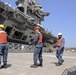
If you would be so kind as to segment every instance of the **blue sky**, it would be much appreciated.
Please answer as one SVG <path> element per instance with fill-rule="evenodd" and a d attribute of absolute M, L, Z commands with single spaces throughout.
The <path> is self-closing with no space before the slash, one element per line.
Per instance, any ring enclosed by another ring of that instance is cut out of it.
<path fill-rule="evenodd" d="M 62 33 L 64 38 L 65 38 L 65 46 L 68 47 L 76 47 L 76 33 L 75 35 L 76 29 L 76 0 L 37 0 L 41 5 L 42 3 L 43 9 L 43 10 L 50 13 L 51 14 L 47 17 L 45 17 L 45 21 L 42 22 L 42 26 L 43 26 L 50 31 L 52 30 L 52 32 L 56 37 L 58 33 L 61 32 Z M 13 6 L 11 7 L 15 7 L 15 1 L 17 0 L 0 0 L 6 2 L 7 2 Z"/>

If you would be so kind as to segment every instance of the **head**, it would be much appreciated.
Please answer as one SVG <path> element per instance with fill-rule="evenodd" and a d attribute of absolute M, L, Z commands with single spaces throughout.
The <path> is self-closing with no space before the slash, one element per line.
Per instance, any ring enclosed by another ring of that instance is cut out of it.
<path fill-rule="evenodd" d="M 40 28 L 41 27 L 37 26 L 34 28 L 36 30 L 34 31 L 38 33 L 40 30 Z"/>
<path fill-rule="evenodd" d="M 5 29 L 3 28 L 5 28 L 3 24 L 0 24 L 0 31 L 3 30 Z"/>
<path fill-rule="evenodd" d="M 38 33 L 39 33 L 39 29 L 35 29 L 35 32 Z"/>
<path fill-rule="evenodd" d="M 62 33 L 58 33 L 58 37 L 59 39 L 62 38 Z"/>

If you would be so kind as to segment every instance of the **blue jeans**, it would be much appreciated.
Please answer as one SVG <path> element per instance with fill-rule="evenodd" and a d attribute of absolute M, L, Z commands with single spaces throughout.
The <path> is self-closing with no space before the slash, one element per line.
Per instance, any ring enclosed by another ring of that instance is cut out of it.
<path fill-rule="evenodd" d="M 62 50 L 56 50 L 56 56 L 58 59 L 58 63 L 62 63 L 62 56 L 64 51 L 64 47 L 62 48 L 60 49 Z"/>
<path fill-rule="evenodd" d="M 33 59 L 34 57 L 34 64 L 37 65 L 37 59 L 38 61 L 38 58 L 41 65 L 43 60 L 42 57 L 42 47 L 35 47 L 34 54 Z"/>
<path fill-rule="evenodd" d="M 0 44 L 0 65 L 1 63 L 1 57 L 3 57 L 3 64 L 7 64 L 7 60 L 8 52 L 8 44 L 7 43 L 5 44 Z"/>

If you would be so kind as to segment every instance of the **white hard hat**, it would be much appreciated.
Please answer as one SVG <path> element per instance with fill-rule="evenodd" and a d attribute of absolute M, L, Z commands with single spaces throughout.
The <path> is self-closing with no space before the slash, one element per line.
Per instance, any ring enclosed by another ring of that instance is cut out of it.
<path fill-rule="evenodd" d="M 41 26 L 39 23 L 36 25 Z"/>
<path fill-rule="evenodd" d="M 62 33 L 58 33 L 58 35 L 62 35 Z"/>

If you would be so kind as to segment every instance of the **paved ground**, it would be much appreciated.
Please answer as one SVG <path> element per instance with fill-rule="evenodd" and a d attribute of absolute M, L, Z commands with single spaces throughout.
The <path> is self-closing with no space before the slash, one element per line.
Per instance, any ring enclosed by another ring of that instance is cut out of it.
<path fill-rule="evenodd" d="M 34 64 L 33 63 L 32 56 L 33 58 L 33 53 L 9 53 L 8 58 L 8 67 L 5 69 L 0 69 L 0 75 L 62 75 L 62 72 L 67 68 L 69 68 L 75 65 L 76 65 L 76 53 L 66 52 L 65 52 L 63 57 L 65 61 L 62 66 L 56 66 L 56 64 L 54 64 L 58 61 L 57 60 L 55 56 L 55 53 L 43 53 L 43 57 L 44 61 L 43 63 L 43 67 L 34 68 L 30 68 L 30 65 Z"/>

